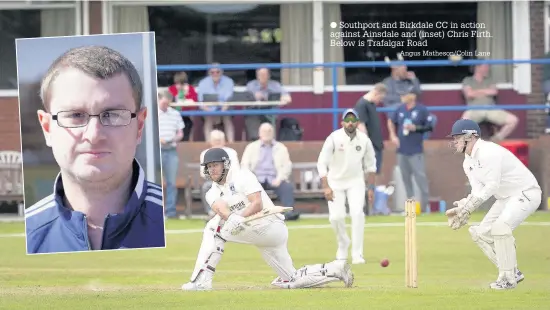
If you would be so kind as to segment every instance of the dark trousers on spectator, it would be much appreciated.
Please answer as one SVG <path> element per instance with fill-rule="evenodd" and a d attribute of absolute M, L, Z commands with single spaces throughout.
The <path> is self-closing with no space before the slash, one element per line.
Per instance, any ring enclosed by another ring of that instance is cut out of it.
<path fill-rule="evenodd" d="M 383 151 L 376 148 L 374 148 L 375 152 L 376 166 L 377 171 L 376 174 L 379 175 L 381 174 L 382 170 L 382 169 Z"/>
<path fill-rule="evenodd" d="M 183 137 L 181 141 L 189 141 L 190 139 L 191 131 L 193 126 L 193 122 L 190 116 L 182 116 L 182 120 L 183 120 L 185 126 L 183 130 Z"/>
<path fill-rule="evenodd" d="M 261 186 L 266 190 L 273 190 L 277 196 L 278 199 L 284 207 L 294 207 L 294 189 L 292 184 L 286 181 L 282 181 L 278 187 L 274 187 L 268 182 L 264 181 Z"/>

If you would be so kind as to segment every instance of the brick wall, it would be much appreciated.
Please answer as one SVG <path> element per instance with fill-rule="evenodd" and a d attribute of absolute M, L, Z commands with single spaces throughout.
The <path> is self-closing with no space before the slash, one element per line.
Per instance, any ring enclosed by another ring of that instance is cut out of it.
<path fill-rule="evenodd" d="M 17 97 L 12 97 L 8 98 L 0 98 L 0 105 L 2 108 L 2 113 L 0 113 L 0 151 L 10 150 L 17 151 L 21 151 L 20 136 L 19 114 L 18 101 Z"/>
<path fill-rule="evenodd" d="M 545 35 L 544 22 L 544 1 L 532 1 L 530 4 L 530 19 L 531 41 L 531 59 L 536 59 L 544 57 L 545 42 L 544 39 Z M 540 104 L 544 102 L 544 96 L 542 90 L 542 65 L 532 65 L 532 90 L 531 94 L 527 96 L 527 104 Z M 527 133 L 528 137 L 536 137 L 544 132 L 546 116 L 543 110 L 532 110 L 527 112 Z"/>
<path fill-rule="evenodd" d="M 462 170 L 463 156 L 453 152 L 448 146 L 448 142 L 443 140 L 429 140 L 424 143 L 425 149 L 426 171 L 429 183 L 430 197 L 443 200 L 449 205 L 454 201 L 465 197 L 469 192 L 467 185 L 467 179 Z M 550 148 L 550 136 L 543 135 L 536 139 L 525 140 L 529 145 L 529 168 L 534 174 L 543 190 L 542 204 L 541 209 L 547 209 L 547 203 L 550 192 L 550 152 L 546 151 Z M 292 163 L 316 162 L 323 143 L 322 141 L 310 141 L 306 142 L 284 142 L 289 151 Z M 200 153 L 209 146 L 204 141 L 178 144 L 178 151 L 180 162 L 177 175 L 181 178 L 186 178 L 196 171 L 190 171 L 184 166 L 188 163 L 198 163 Z M 377 183 L 386 184 L 391 181 L 393 168 L 396 164 L 396 151 L 393 145 L 386 143 L 382 163 L 382 175 Z M 228 145 L 236 150 L 240 159 L 247 142 L 237 142 Z M 294 177 L 298 180 L 299 175 L 295 173 Z"/>
<path fill-rule="evenodd" d="M 467 180 L 462 170 L 462 165 L 463 157 L 453 154 L 452 150 L 448 148 L 448 142 L 443 140 L 430 140 L 425 142 L 426 160 L 426 166 L 430 189 L 430 197 L 438 197 L 451 203 L 462 198 L 467 194 L 465 185 Z M 316 162 L 324 141 L 308 141 L 306 142 L 284 142 L 289 151 L 290 156 L 292 163 Z M 200 154 L 205 149 L 209 147 L 205 142 L 194 142 L 192 143 L 182 143 L 178 145 L 178 152 L 180 160 L 178 175 L 183 178 L 190 173 L 185 167 L 185 163 L 198 163 Z M 379 184 L 387 184 L 391 181 L 393 168 L 396 164 L 396 147 L 386 142 L 382 163 L 382 173 Z M 236 150 L 240 159 L 247 142 L 238 142 L 227 145 Z M 296 173 L 295 177 L 299 177 Z"/>

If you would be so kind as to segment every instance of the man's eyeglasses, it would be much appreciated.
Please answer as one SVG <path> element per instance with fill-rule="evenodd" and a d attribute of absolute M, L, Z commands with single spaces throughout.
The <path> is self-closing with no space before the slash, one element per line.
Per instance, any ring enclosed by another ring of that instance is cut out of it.
<path fill-rule="evenodd" d="M 52 119 L 55 120 L 60 127 L 71 128 L 83 127 L 87 125 L 91 117 L 98 117 L 102 125 L 116 127 L 126 126 L 130 124 L 131 120 L 137 116 L 137 114 L 125 109 L 116 109 L 112 110 L 108 110 L 96 115 L 92 115 L 85 112 L 73 111 L 62 111 L 52 115 Z"/>
<path fill-rule="evenodd" d="M 348 122 L 355 123 L 359 121 L 358 119 L 351 117 L 353 118 L 344 118 L 344 122 Z"/>

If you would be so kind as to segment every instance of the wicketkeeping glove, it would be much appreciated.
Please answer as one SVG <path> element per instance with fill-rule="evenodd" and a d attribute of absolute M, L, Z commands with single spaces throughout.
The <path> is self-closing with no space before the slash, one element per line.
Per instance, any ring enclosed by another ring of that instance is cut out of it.
<path fill-rule="evenodd" d="M 465 204 L 461 205 L 462 199 L 458 204 L 459 206 L 455 209 L 457 209 L 456 214 L 453 218 L 451 225 L 450 225 L 452 229 L 456 230 L 462 227 L 467 224 L 471 215 L 483 202 L 483 200 L 477 197 L 473 196 L 469 196 Z"/>

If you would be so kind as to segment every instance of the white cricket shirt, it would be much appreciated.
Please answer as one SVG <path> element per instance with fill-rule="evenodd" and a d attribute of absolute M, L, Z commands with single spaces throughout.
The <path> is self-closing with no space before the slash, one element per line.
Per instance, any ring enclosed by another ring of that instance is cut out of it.
<path fill-rule="evenodd" d="M 376 163 L 375 152 L 371 141 L 365 133 L 357 130 L 355 135 L 352 140 L 346 133 L 344 128 L 340 128 L 329 135 L 326 139 L 318 158 L 317 167 L 320 178 L 327 176 L 327 180 L 331 189 L 341 190 L 348 189 L 359 182 L 364 185 L 364 173 L 371 172 L 376 173 Z"/>
<path fill-rule="evenodd" d="M 207 202 L 211 207 L 216 200 L 221 199 L 228 204 L 230 212 L 241 215 L 243 210 L 251 203 L 246 196 L 257 192 L 261 192 L 262 204 L 262 209 L 274 207 L 274 204 L 258 181 L 256 176 L 249 169 L 242 169 L 237 171 L 233 171 L 229 174 L 226 182 L 223 186 L 213 182 L 212 186 L 205 196 Z M 285 218 L 281 215 L 277 214 L 275 215 L 269 216 L 254 222 L 260 225 L 269 223 L 277 219 L 282 220 Z"/>
<path fill-rule="evenodd" d="M 477 140 L 473 148 L 471 156 L 466 155 L 463 164 L 463 168 L 472 188 L 472 195 L 480 198 L 485 201 L 494 195 L 496 199 L 504 199 L 516 195 L 521 195 L 523 191 L 534 188 L 540 188 L 536 179 L 529 169 L 511 152 L 505 148 L 497 144 L 482 140 Z"/>

